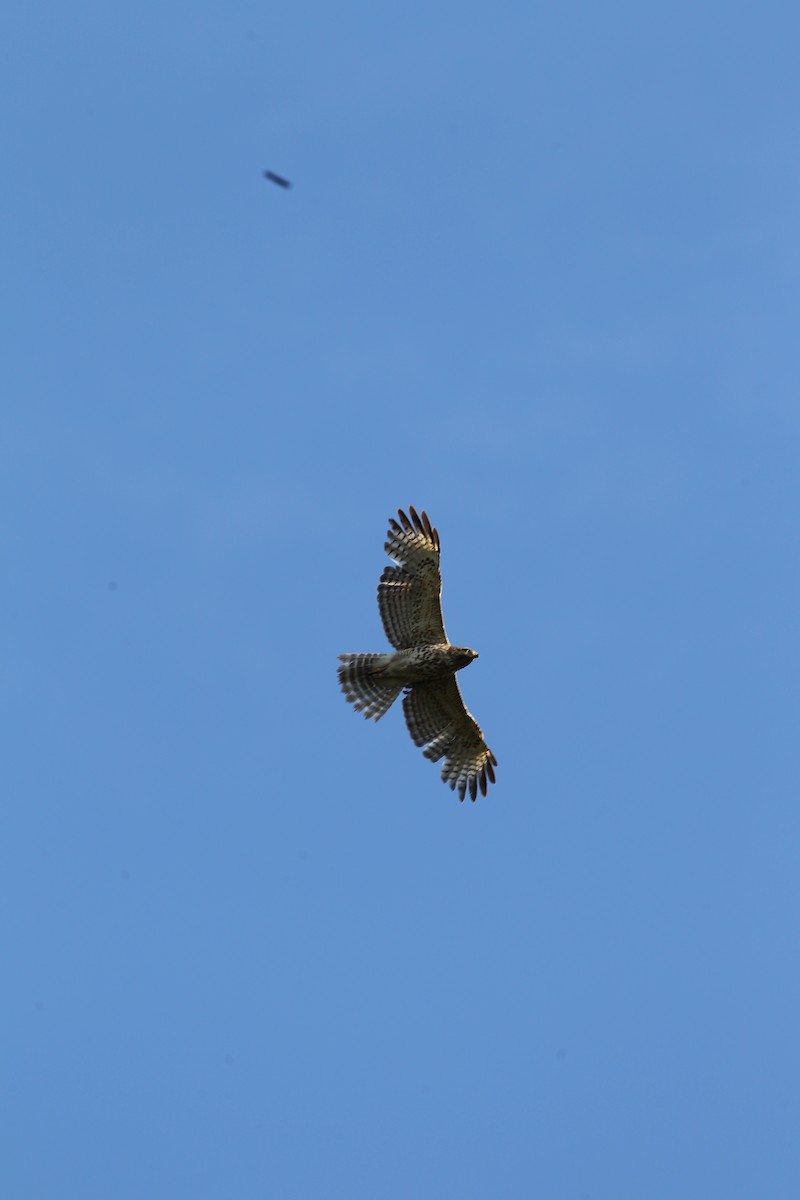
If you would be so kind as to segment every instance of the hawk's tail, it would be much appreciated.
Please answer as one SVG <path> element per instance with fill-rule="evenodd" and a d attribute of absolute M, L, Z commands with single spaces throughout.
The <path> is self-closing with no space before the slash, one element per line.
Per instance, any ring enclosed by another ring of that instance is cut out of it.
<path fill-rule="evenodd" d="M 339 656 L 342 665 L 337 669 L 342 690 L 348 702 L 352 703 L 356 711 L 363 711 L 365 718 L 379 720 L 388 710 L 403 688 L 404 684 L 393 681 L 383 681 L 381 677 L 393 655 L 387 654 L 365 653 L 367 654 L 344 654 Z"/>

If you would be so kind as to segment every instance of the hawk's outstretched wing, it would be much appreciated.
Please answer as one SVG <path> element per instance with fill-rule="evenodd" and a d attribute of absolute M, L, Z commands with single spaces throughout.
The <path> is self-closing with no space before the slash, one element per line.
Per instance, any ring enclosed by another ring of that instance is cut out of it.
<path fill-rule="evenodd" d="M 409 732 L 416 745 L 423 748 L 424 757 L 436 762 L 444 756 L 442 778 L 454 791 L 457 787 L 462 802 L 468 789 L 472 800 L 476 799 L 478 786 L 485 797 L 489 781 L 494 784 L 496 759 L 485 743 L 481 729 L 464 704 L 454 675 L 445 680 L 415 685 L 408 690 L 403 699 L 403 707 Z"/>
<path fill-rule="evenodd" d="M 441 608 L 441 579 L 439 567 L 439 537 L 424 511 L 421 516 L 410 506 L 410 519 L 402 510 L 398 510 L 400 524 L 391 518 L 384 550 L 397 565 L 385 568 L 378 584 L 378 601 L 380 614 L 388 640 L 396 649 L 447 642 Z"/>

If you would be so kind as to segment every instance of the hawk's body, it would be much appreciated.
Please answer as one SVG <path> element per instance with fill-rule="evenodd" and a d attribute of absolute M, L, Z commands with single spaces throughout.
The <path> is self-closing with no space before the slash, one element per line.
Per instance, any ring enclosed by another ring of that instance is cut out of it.
<path fill-rule="evenodd" d="M 432 761 L 445 757 L 442 777 L 463 801 L 468 788 L 473 801 L 479 788 L 485 796 L 488 782 L 495 782 L 494 767 L 497 761 L 483 739 L 482 731 L 465 707 L 454 674 L 478 657 L 475 651 L 450 645 L 444 627 L 440 600 L 439 539 L 425 512 L 420 516 L 410 507 L 411 520 L 400 510 L 400 525 L 392 518 L 385 549 L 396 565 L 384 569 L 378 585 L 378 603 L 387 638 L 396 649 L 396 653 L 340 655 L 339 679 L 346 698 L 368 718 L 380 719 L 404 688 L 403 708 L 411 737 Z"/>

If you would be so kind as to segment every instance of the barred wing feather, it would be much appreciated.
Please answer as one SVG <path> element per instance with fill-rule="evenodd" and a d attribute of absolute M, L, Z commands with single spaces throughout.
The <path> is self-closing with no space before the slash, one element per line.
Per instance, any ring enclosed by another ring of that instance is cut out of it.
<path fill-rule="evenodd" d="M 455 676 L 445 680 L 412 686 L 403 697 L 403 707 L 409 732 L 415 744 L 423 749 L 424 756 L 433 761 L 445 758 L 441 777 L 453 790 L 458 789 L 459 799 L 463 801 L 468 790 L 472 801 L 476 800 L 478 788 L 485 797 L 489 783 L 494 783 L 497 760 L 484 741 L 482 730 L 465 706 Z"/>
<path fill-rule="evenodd" d="M 402 510 L 398 511 L 399 522 L 391 519 L 385 547 L 386 552 L 396 565 L 384 569 L 378 585 L 378 605 L 387 638 L 396 649 L 422 645 L 440 644 L 447 641 L 441 609 L 441 578 L 439 564 L 440 551 L 438 532 L 432 527 L 425 511 L 419 516 L 412 505 L 409 509 L 410 519 Z"/>

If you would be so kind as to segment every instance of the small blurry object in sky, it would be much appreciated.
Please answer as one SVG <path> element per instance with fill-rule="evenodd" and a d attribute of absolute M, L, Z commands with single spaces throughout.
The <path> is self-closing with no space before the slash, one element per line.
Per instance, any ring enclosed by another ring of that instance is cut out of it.
<path fill-rule="evenodd" d="M 293 185 L 285 178 L 269 170 L 265 170 L 263 173 L 265 178 L 279 186 L 288 189 Z"/>

